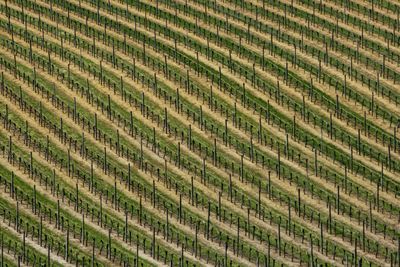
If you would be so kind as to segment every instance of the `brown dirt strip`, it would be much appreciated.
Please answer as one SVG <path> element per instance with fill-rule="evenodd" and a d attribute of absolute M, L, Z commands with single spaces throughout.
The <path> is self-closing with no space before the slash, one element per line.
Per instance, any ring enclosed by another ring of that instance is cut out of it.
<path fill-rule="evenodd" d="M 3 251 L 3 257 L 7 260 L 15 264 L 10 266 L 11 267 L 18 266 L 18 259 L 15 258 L 15 256 L 8 253 L 6 252 L 8 251 Z M 29 267 L 29 265 L 27 265 L 22 262 L 21 261 L 20 266 L 24 267 L 26 267 L 24 266 Z M 2 223 L 0 221 L 0 231 L 2 230 L 1 227 Z M 17 261 L 17 263 L 14 262 Z"/>

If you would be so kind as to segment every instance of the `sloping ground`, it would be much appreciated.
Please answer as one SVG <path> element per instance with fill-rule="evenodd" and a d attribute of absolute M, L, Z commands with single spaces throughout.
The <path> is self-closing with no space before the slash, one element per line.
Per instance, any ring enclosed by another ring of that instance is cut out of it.
<path fill-rule="evenodd" d="M 400 37 L 399 4 L 394 1 L 235 1 L 178 0 L 160 1 L 117 1 L 85 0 L 51 1 L 9 0 L 0 2 L 0 69 L 1 73 L 0 130 L 0 203 L 1 261 L 4 265 L 165 266 L 400 266 L 400 149 L 397 130 L 400 122 Z"/>

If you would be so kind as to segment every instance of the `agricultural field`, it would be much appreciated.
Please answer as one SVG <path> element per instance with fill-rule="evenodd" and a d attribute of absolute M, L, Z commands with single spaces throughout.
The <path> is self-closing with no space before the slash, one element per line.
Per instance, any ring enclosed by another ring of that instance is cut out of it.
<path fill-rule="evenodd" d="M 400 109 L 400 2 L 395 0 L 26 0 L 0 0 L 0 266 L 222 266 L 381 266 L 400 267 Z"/>

